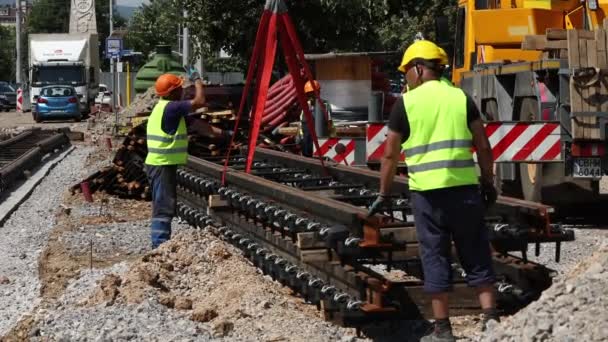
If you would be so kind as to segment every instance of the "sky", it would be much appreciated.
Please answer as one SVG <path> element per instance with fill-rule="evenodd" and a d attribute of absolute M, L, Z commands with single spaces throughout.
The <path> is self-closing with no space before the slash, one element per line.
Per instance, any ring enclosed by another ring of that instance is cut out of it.
<path fill-rule="evenodd" d="M 137 7 L 144 2 L 149 2 L 146 0 L 116 0 L 116 4 L 118 5 L 125 6 L 133 7 Z"/>

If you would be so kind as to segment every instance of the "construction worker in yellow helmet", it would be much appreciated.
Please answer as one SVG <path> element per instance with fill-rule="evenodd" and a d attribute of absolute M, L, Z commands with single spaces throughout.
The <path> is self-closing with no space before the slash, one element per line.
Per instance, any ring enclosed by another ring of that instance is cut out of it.
<path fill-rule="evenodd" d="M 409 90 L 395 104 L 389 117 L 389 129 L 384 156 L 382 158 L 380 194 L 369 209 L 369 217 L 378 213 L 390 213 L 391 203 L 391 186 L 400 157 L 400 151 L 404 151 L 407 168 L 411 202 L 413 207 L 424 277 L 424 291 L 430 294 L 435 321 L 435 327 L 432 333 L 422 338 L 422 342 L 443 342 L 454 341 L 449 316 L 448 294 L 452 289 L 452 241 L 456 249 L 459 261 L 466 274 L 468 285 L 476 289 L 484 313 L 482 330 L 490 320 L 500 320 L 496 311 L 494 287 L 495 279 L 487 227 L 484 222 L 484 211 L 496 201 L 497 194 L 493 184 L 493 162 L 492 153 L 479 112 L 472 99 L 459 88 L 441 80 L 441 75 L 448 61 L 445 51 L 431 41 L 420 39 L 407 48 L 398 70 L 404 73 Z M 476 148 L 481 174 L 481 187 L 472 153 L 472 147 Z"/>

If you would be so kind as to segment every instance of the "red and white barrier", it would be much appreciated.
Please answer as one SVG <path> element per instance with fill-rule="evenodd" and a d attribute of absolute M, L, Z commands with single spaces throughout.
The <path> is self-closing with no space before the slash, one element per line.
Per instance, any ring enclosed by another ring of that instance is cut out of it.
<path fill-rule="evenodd" d="M 346 165 L 352 165 L 355 160 L 355 151 L 356 143 L 355 139 L 351 139 L 347 138 L 343 139 L 339 138 L 319 138 L 319 144 L 320 150 L 314 149 L 313 153 L 316 158 L 320 155 L 330 159 L 338 163 L 342 163 Z"/>
<path fill-rule="evenodd" d="M 21 88 L 19 88 L 17 89 L 16 106 L 16 111 L 20 113 L 24 112 L 23 111 L 23 92 Z"/>
<path fill-rule="evenodd" d="M 486 133 L 493 151 L 494 161 L 499 162 L 523 162 L 556 161 L 562 160 L 561 128 L 558 123 L 550 122 L 512 122 L 508 123 L 500 122 L 491 122 L 485 124 Z M 383 123 L 367 125 L 367 142 L 366 149 L 367 161 L 379 161 L 384 152 L 388 127 Z"/>

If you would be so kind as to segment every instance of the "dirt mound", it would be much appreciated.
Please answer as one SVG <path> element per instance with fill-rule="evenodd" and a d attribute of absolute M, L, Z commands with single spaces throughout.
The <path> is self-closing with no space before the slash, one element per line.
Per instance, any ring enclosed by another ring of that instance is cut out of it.
<path fill-rule="evenodd" d="M 313 306 L 304 304 L 301 299 L 291 296 L 291 291 L 263 276 L 241 256 L 239 251 L 204 231 L 186 231 L 178 234 L 159 248 L 146 254 L 133 264 L 120 281 L 112 277 L 101 283 L 95 295 L 90 298 L 88 304 L 95 305 L 105 302 L 132 304 L 137 304 L 153 298 L 166 307 L 184 312 L 190 311 L 187 317 L 192 321 L 209 325 L 215 336 L 248 336 L 260 336 L 267 333 L 266 329 L 292 334 L 309 334 L 311 330 L 324 328 L 314 333 L 326 337 L 336 334 L 343 335 L 344 330 L 322 321 Z M 277 328 L 276 321 L 286 322 Z"/>

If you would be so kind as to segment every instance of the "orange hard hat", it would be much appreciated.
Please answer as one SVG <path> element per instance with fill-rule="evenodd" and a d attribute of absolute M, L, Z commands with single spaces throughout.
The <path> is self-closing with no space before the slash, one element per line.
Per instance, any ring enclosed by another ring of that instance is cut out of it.
<path fill-rule="evenodd" d="M 304 90 L 306 94 L 314 92 L 315 88 L 316 89 L 320 90 L 320 86 L 318 82 L 314 80 L 312 81 L 308 81 L 305 85 Z M 313 85 L 314 83 L 314 87 Z"/>
<path fill-rule="evenodd" d="M 163 74 L 156 80 L 155 85 L 155 90 L 157 95 L 163 97 L 161 96 L 166 96 L 170 94 L 174 90 L 182 86 L 184 82 L 182 78 L 177 76 L 173 74 Z"/>

